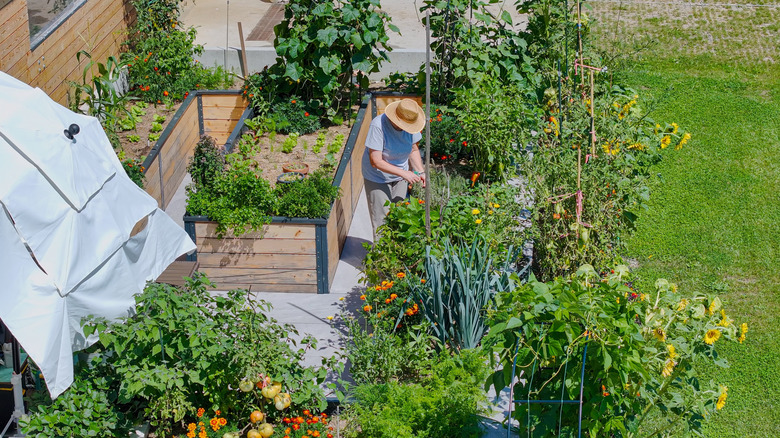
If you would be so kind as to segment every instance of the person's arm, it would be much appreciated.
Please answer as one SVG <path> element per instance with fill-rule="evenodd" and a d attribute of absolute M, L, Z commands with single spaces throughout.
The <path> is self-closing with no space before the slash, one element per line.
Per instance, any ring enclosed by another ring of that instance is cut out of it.
<path fill-rule="evenodd" d="M 384 160 L 381 150 L 370 149 L 369 157 L 372 167 L 384 172 L 398 176 L 412 184 L 423 181 L 425 180 L 420 176 L 411 171 L 404 170 Z M 421 164 L 420 154 L 418 150 L 417 157 Z"/>
<path fill-rule="evenodd" d="M 412 170 L 418 172 L 419 176 L 422 180 L 423 187 L 425 186 L 426 180 L 427 175 L 425 175 L 425 171 L 420 152 L 419 147 L 418 148 L 419 143 L 414 143 L 410 155 L 409 160 L 410 166 Z"/>

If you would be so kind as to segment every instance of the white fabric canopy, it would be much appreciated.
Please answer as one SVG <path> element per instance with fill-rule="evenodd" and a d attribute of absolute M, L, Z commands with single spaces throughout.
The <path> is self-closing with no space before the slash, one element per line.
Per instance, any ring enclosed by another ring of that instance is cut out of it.
<path fill-rule="evenodd" d="M 0 72 L 0 249 L 0 317 L 43 372 L 52 397 L 56 397 L 73 382 L 72 353 L 90 345 L 97 339 L 85 339 L 81 326 L 82 317 L 92 315 L 115 319 L 127 316 L 135 310 L 133 296 L 141 292 L 146 282 L 154 280 L 177 256 L 196 249 L 189 236 L 158 207 L 156 201 L 131 181 L 125 173 L 97 119 L 74 113 L 54 102 L 44 93 Z M 71 141 L 62 132 L 74 123 L 80 126 L 80 133 Z"/>

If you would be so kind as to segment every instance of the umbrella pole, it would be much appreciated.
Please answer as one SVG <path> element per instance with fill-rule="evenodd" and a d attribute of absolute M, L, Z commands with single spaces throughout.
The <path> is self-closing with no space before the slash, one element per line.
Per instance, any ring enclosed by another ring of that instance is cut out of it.
<path fill-rule="evenodd" d="M 21 365 L 19 345 L 18 341 L 14 336 L 12 339 L 12 355 L 13 373 L 11 378 L 11 382 L 13 390 L 14 410 L 8 422 L 0 433 L 0 438 L 5 437 L 12 424 L 16 423 L 23 414 L 24 416 L 24 408 L 22 384 Z"/>

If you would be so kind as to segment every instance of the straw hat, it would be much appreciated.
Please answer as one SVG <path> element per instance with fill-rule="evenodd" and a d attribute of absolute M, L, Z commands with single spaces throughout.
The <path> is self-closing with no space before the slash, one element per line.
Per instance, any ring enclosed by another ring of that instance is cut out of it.
<path fill-rule="evenodd" d="M 413 99 L 403 99 L 403 100 L 391 102 L 385 109 L 385 115 L 398 127 L 407 132 L 412 134 L 421 132 L 425 124 L 425 115 L 421 107 Z"/>

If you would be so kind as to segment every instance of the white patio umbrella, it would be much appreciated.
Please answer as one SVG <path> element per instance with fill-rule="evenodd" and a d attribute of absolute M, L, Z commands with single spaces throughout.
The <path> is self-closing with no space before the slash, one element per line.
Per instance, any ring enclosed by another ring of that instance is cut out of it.
<path fill-rule="evenodd" d="M 43 373 L 52 398 L 61 394 L 73 381 L 73 352 L 88 347 L 97 339 L 86 339 L 80 326 L 82 319 L 90 314 L 113 320 L 130 315 L 134 310 L 133 296 L 141 292 L 147 281 L 154 280 L 177 256 L 194 250 L 195 246 L 186 233 L 158 208 L 156 201 L 131 181 L 125 173 L 97 119 L 72 112 L 53 101 L 43 92 L 0 72 L 0 242 L 0 317 Z M 65 131 L 74 123 L 81 131 L 70 139 Z"/>

